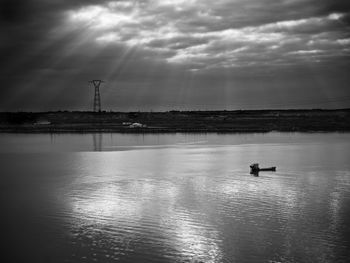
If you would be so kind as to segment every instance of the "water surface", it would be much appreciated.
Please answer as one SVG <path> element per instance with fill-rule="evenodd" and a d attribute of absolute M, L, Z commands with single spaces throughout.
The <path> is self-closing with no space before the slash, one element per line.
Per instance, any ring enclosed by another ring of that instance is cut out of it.
<path fill-rule="evenodd" d="M 98 134 L 0 134 L 0 162 L 2 174 L 1 191 L 2 212 L 8 255 L 13 262 L 346 262 L 350 255 L 350 133 L 269 133 L 265 134 L 166 134 L 162 135 Z M 259 162 L 261 166 L 277 166 L 277 172 L 263 172 L 257 177 L 249 174 L 249 164 Z"/>

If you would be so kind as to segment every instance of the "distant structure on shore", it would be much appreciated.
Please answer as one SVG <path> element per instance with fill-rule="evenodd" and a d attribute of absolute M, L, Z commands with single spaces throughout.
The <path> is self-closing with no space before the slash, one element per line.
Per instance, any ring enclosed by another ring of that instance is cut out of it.
<path fill-rule="evenodd" d="M 105 82 L 101 80 L 92 80 L 88 82 L 91 83 L 92 83 L 95 89 L 94 98 L 93 111 L 96 112 L 101 112 L 101 101 L 99 88 L 102 82 L 103 83 Z"/>

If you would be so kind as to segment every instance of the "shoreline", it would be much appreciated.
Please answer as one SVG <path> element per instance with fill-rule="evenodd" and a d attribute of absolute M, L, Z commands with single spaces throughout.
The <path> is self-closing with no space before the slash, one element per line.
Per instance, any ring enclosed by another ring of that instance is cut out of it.
<path fill-rule="evenodd" d="M 245 111 L 241 110 L 237 111 L 181 111 L 159 112 L 62 112 L 10 112 L 0 113 L 0 133 L 265 133 L 274 131 L 279 132 L 350 132 L 350 109 L 339 109 L 335 110 L 253 110 Z"/>
<path fill-rule="evenodd" d="M 103 133 L 142 134 L 155 134 L 188 133 L 196 133 L 200 134 L 207 133 L 228 134 L 251 133 L 268 133 L 272 132 L 291 133 L 346 133 L 350 132 L 350 129 L 320 129 L 316 130 L 310 129 L 299 129 L 289 130 L 285 129 L 281 130 L 277 129 L 270 130 L 264 129 L 229 129 L 231 130 L 225 129 L 226 130 L 220 129 L 132 129 L 99 129 L 95 128 L 91 129 L 55 129 L 50 127 L 46 128 L 34 129 L 21 128 L 15 127 L 17 128 L 0 128 L 0 134 L 10 133 L 17 134 L 38 134 L 43 133 L 58 134 L 73 133 L 80 134 Z"/>

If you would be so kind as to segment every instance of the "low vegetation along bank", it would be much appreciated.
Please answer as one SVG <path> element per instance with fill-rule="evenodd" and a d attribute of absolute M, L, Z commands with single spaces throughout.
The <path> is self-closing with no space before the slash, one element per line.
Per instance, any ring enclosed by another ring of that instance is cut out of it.
<path fill-rule="evenodd" d="M 342 109 L 340 110 L 267 110 L 245 111 L 181 111 L 159 112 L 102 112 L 98 113 L 90 112 L 70 112 L 66 111 L 52 112 L 6 112 L 0 113 L 0 132 L 129 132 L 127 133 L 136 132 L 254 132 L 287 131 L 350 131 L 350 109 Z"/>

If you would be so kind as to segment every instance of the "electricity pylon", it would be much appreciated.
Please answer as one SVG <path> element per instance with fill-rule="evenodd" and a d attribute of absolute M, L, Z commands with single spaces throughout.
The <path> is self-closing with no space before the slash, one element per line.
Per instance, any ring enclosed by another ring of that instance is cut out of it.
<path fill-rule="evenodd" d="M 92 80 L 88 82 L 93 84 L 95 89 L 94 100 L 93 111 L 96 112 L 101 112 L 101 103 L 99 87 L 100 87 L 101 83 L 105 82 L 101 80 Z"/>

